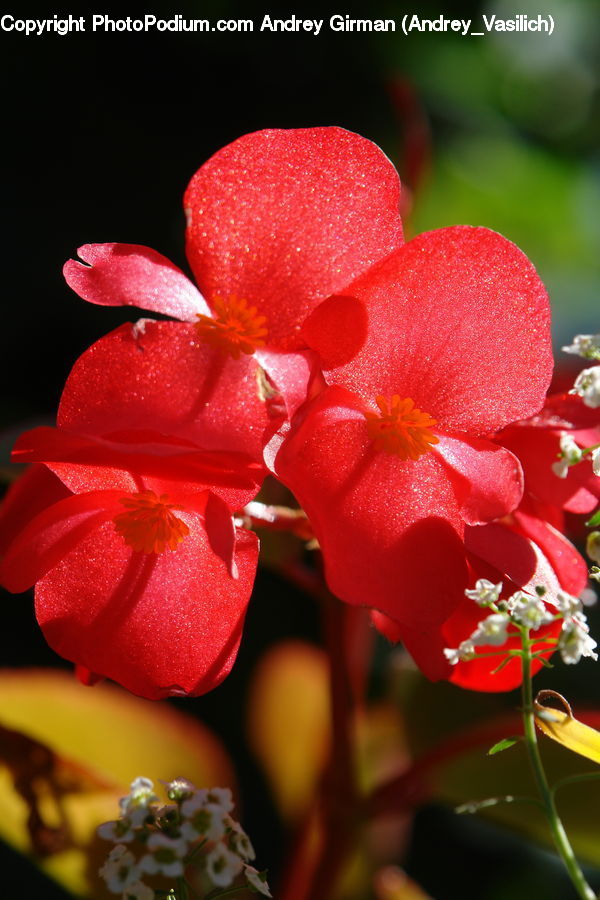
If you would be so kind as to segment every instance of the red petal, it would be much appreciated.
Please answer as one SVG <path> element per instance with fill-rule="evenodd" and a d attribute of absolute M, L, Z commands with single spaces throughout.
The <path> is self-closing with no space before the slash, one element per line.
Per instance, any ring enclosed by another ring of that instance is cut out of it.
<path fill-rule="evenodd" d="M 39 583 L 36 592 L 36 615 L 49 643 L 59 654 L 101 675 L 116 680 L 133 693 L 152 699 L 183 694 L 199 695 L 216 686 L 228 674 L 235 659 L 256 565 L 258 544 L 253 533 L 239 531 L 235 558 L 240 577 L 232 580 L 223 561 L 212 552 L 199 517 L 180 513 L 191 531 L 176 549 L 158 555 L 134 553 L 116 535 L 111 522 L 89 534 Z"/>
<path fill-rule="evenodd" d="M 63 267 L 63 274 L 70 287 L 82 298 L 92 303 L 110 306 L 132 306 L 157 312 L 187 321 L 195 321 L 196 314 L 208 314 L 206 303 L 197 289 L 181 270 L 159 253 L 147 247 L 131 244 L 107 243 L 103 244 L 89 244 L 78 248 L 78 254 L 85 264 L 75 260 L 68 260 Z"/>
<path fill-rule="evenodd" d="M 209 302 L 216 296 L 236 295 L 248 301 L 267 317 L 268 343 L 291 348 L 302 346 L 296 329 L 319 302 L 343 289 L 348 283 L 403 242 L 399 211 L 399 180 L 390 162 L 374 144 L 338 127 L 283 130 L 267 130 L 244 136 L 215 154 L 193 177 L 183 200 L 188 215 L 187 254 L 200 287 Z"/>
<path fill-rule="evenodd" d="M 590 458 L 570 468 L 566 478 L 558 478 L 551 466 L 558 461 L 560 450 L 560 433 L 540 427 L 523 424 L 506 429 L 497 439 L 517 455 L 524 468 L 526 490 L 539 500 L 559 507 L 571 512 L 588 513 L 596 507 L 600 493 L 600 479 L 593 474 Z M 598 441 L 599 435 L 595 433 L 571 431 L 570 435 L 583 447 L 592 443 L 594 436 Z"/>
<path fill-rule="evenodd" d="M 464 435 L 456 438 L 439 433 L 439 442 L 435 447 L 435 452 L 440 456 L 451 471 L 451 479 L 463 518 L 468 525 L 481 525 L 503 516 L 515 509 L 521 499 L 523 491 L 523 476 L 519 460 L 508 451 L 497 453 L 498 447 L 490 442 Z"/>
<path fill-rule="evenodd" d="M 540 409 L 553 368 L 549 328 L 549 308 L 546 292 L 531 263 L 512 243 L 488 229 L 459 226 L 419 235 L 344 291 L 365 304 L 369 315 L 369 335 L 356 359 L 327 373 L 325 379 L 359 393 L 370 404 L 377 395 L 411 397 L 418 408 L 434 417 L 443 430 L 484 434 Z"/>
<path fill-rule="evenodd" d="M 465 538 L 468 547 L 480 557 L 473 561 L 476 569 L 476 578 L 485 577 L 494 582 L 503 581 L 506 596 L 521 588 L 532 593 L 537 585 L 545 586 L 551 596 L 562 588 L 550 562 L 539 547 L 526 537 L 500 524 L 494 524 L 481 528 L 467 529 Z M 458 663 L 452 670 L 450 681 L 473 690 L 494 692 L 510 690 L 519 686 L 522 679 L 520 659 L 511 660 L 499 673 L 491 674 L 504 657 L 499 656 Z M 466 597 L 464 602 L 443 626 L 442 635 L 444 646 L 455 647 L 470 634 L 487 613 Z M 562 625 L 559 621 L 531 632 L 541 644 L 547 637 L 556 637 Z M 520 639 L 514 637 L 504 645 L 507 649 L 520 648 Z M 540 661 L 533 661 L 533 673 L 541 668 Z M 555 645 L 549 645 L 548 655 L 555 651 Z"/>
<path fill-rule="evenodd" d="M 579 395 L 564 394 L 555 394 L 547 397 L 544 409 L 534 418 L 533 422 L 536 426 L 564 430 L 582 430 L 600 427 L 600 409 L 586 406 Z"/>
<path fill-rule="evenodd" d="M 302 334 L 308 345 L 318 352 L 322 365 L 326 369 L 336 368 L 350 362 L 358 353 L 366 341 L 368 330 L 368 314 L 363 302 L 351 296 L 333 296 L 321 303 L 310 315 L 302 326 Z"/>
<path fill-rule="evenodd" d="M 248 356 L 235 360 L 199 342 L 193 325 L 145 320 L 141 325 L 124 325 L 94 344 L 77 361 L 66 383 L 58 414 L 58 426 L 81 433 L 107 436 L 119 430 L 148 429 L 185 438 L 203 449 L 247 454 L 256 460 L 262 459 L 262 435 L 270 420 L 258 386 L 259 366 Z"/>
<path fill-rule="evenodd" d="M 9 591 L 16 593 L 26 590 L 60 562 L 72 549 L 92 531 L 123 508 L 118 504 L 123 492 L 111 491 L 99 491 L 87 494 L 71 496 L 51 505 L 33 519 L 11 544 L 0 565 L 0 580 Z M 82 572 L 82 584 L 86 581 Z"/>
<path fill-rule="evenodd" d="M 199 451 L 186 442 L 151 432 L 120 432 L 112 441 L 94 437 L 83 437 L 58 429 L 40 427 L 24 434 L 17 441 L 13 455 L 14 461 L 43 462 L 60 478 L 70 491 L 78 493 L 101 490 L 116 490 L 135 492 L 145 489 L 168 494 L 171 500 L 189 507 L 191 500 L 209 489 L 218 494 L 233 508 L 243 506 L 256 495 L 264 474 L 262 468 L 241 455 Z"/>
<path fill-rule="evenodd" d="M 487 613 L 472 600 L 464 598 L 441 627 L 429 629 L 408 629 L 380 616 L 372 616 L 375 626 L 392 641 L 402 640 L 424 674 L 432 680 L 447 679 L 463 687 L 479 691 L 494 692 L 512 690 L 521 684 L 521 665 L 518 659 L 512 660 L 497 673 L 492 674 L 503 659 L 502 655 L 478 659 L 450 666 L 443 654 L 444 648 L 454 648 L 467 639 Z M 472 583 L 483 577 L 495 583 L 503 581 L 504 587 L 503 596 L 508 596 L 518 589 L 525 589 L 532 593 L 536 585 L 544 585 L 553 596 L 561 587 L 551 563 L 538 546 L 526 537 L 497 522 L 484 527 L 466 528 L 465 542 L 472 553 L 477 555 L 470 557 L 473 565 Z M 560 628 L 560 621 L 541 628 L 535 635 L 542 644 L 546 638 L 556 636 Z M 504 646 L 507 650 L 519 647 L 521 642 L 513 637 Z M 534 662 L 533 671 L 538 671 L 542 663 Z M 551 645 L 548 654 L 556 649 Z"/>
<path fill-rule="evenodd" d="M 518 510 L 514 515 L 516 526 L 527 538 L 534 542 L 541 549 L 552 566 L 560 585 L 566 592 L 578 597 L 586 586 L 588 579 L 588 570 L 586 562 L 573 545 L 555 528 L 549 523 L 526 513 L 522 510 Z"/>
<path fill-rule="evenodd" d="M 59 479 L 43 465 L 33 465 L 28 468 L 9 489 L 0 506 L 0 557 L 4 554 L 16 535 L 36 516 L 49 506 L 69 496 L 71 493 Z"/>
<path fill-rule="evenodd" d="M 227 570 L 231 577 L 235 578 L 239 575 L 234 558 L 236 541 L 236 530 L 229 507 L 216 495 L 209 493 L 204 511 L 204 522 L 209 544 L 212 550 L 227 565 Z"/>
<path fill-rule="evenodd" d="M 451 485 L 439 460 L 430 452 L 415 462 L 374 450 L 368 437 L 362 404 L 349 392 L 331 387 L 311 404 L 302 422 L 294 427 L 279 451 L 275 465 L 278 477 L 292 490 L 309 517 L 323 551 L 327 580 L 333 592 L 348 603 L 378 608 L 400 622 L 420 626 L 443 621 L 461 598 L 466 582 L 466 565 L 461 540 L 462 522 Z"/>

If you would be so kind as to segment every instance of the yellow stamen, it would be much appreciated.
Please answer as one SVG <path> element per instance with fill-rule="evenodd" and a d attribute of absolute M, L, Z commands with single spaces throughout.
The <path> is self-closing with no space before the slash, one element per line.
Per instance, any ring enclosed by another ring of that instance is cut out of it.
<path fill-rule="evenodd" d="M 264 346 L 267 334 L 266 317 L 259 314 L 255 306 L 249 306 L 246 300 L 231 294 L 227 300 L 217 296 L 213 302 L 213 316 L 198 315 L 197 330 L 202 340 L 230 354 L 235 360 L 242 354 L 251 354 L 259 347 Z"/>
<path fill-rule="evenodd" d="M 153 491 L 147 490 L 120 499 L 127 511 L 116 515 L 113 520 L 116 530 L 123 538 L 126 544 L 139 552 L 161 554 L 167 547 L 173 551 L 189 533 L 189 527 L 170 511 L 183 509 L 176 505 L 168 503 L 168 496 L 164 494 L 157 496 Z"/>
<path fill-rule="evenodd" d="M 418 409 L 411 398 L 401 398 L 397 395 L 393 395 L 390 402 L 384 396 L 377 396 L 376 401 L 380 413 L 366 413 L 368 435 L 374 442 L 376 448 L 397 456 L 404 460 L 416 460 L 422 455 L 431 450 L 433 445 L 439 442 L 439 438 L 429 430 L 438 423 L 430 415 Z"/>

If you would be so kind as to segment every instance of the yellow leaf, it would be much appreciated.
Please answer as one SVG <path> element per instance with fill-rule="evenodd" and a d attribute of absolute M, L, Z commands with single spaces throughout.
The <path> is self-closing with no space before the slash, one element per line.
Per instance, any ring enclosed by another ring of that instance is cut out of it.
<path fill-rule="evenodd" d="M 298 641 L 289 641 L 277 645 L 262 657 L 253 676 L 248 702 L 248 720 L 249 740 L 268 777 L 282 815 L 289 821 L 297 821 L 307 810 L 327 758 L 330 739 L 328 663 L 324 652 L 309 644 Z"/>
<path fill-rule="evenodd" d="M 570 750 L 597 763 L 600 763 L 600 732 L 584 724 L 573 717 L 571 707 L 564 697 L 550 689 L 539 692 L 534 703 L 535 719 L 538 728 L 551 738 Z M 564 711 L 543 705 L 541 701 L 551 697 L 564 705 Z"/>

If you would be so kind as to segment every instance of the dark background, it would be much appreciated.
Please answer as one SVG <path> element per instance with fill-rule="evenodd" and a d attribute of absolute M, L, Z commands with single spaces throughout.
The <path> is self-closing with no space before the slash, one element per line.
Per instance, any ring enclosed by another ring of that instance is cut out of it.
<path fill-rule="evenodd" d="M 241 134 L 263 128 L 339 124 L 379 143 L 398 166 L 410 190 L 409 233 L 460 222 L 493 226 L 520 244 L 536 264 L 551 289 L 560 341 L 572 332 L 597 330 L 598 242 L 599 237 L 597 3 L 556 1 L 545 7 L 500 3 L 491 10 L 507 15 L 553 11 L 558 27 L 553 39 L 528 35 L 468 39 L 452 34 L 335 34 L 324 27 L 321 34 L 92 34 L 29 36 L 0 33 L 0 77 L 2 85 L 2 235 L 3 327 L 0 414 L 4 466 L 16 432 L 53 417 L 64 380 L 77 356 L 93 341 L 131 316 L 131 312 L 90 306 L 71 293 L 60 275 L 63 262 L 85 242 L 122 241 L 150 245 L 184 268 L 182 197 L 191 174 L 215 151 Z M 568 897 L 570 893 L 550 860 L 478 821 L 460 822 L 448 811 L 428 809 L 418 816 L 407 868 L 435 898 L 508 896 L 498 872 L 508 864 L 522 880 L 523 896 Z M 262 576 L 237 667 L 227 683 L 207 697 L 182 705 L 216 727 L 225 737 L 246 781 L 246 822 L 262 859 L 276 871 L 281 833 L 260 776 L 245 750 L 239 705 L 247 675 L 263 647 L 288 634 L 319 640 L 315 612 L 305 600 L 270 574 Z M 254 18 L 257 29 L 263 15 L 329 18 L 330 14 L 401 19 L 404 12 L 467 18 L 482 11 L 478 3 L 408 5 L 382 2 L 369 7 L 348 1 L 336 8 L 232 2 L 182 3 L 175 7 L 155 4 L 141 11 L 165 18 Z M 29 598 L 4 596 L 2 666 L 60 665 L 46 647 L 34 621 Z M 15 883 L 22 897 L 63 896 L 9 853 L 3 864 L 0 894 Z M 79 8 L 44 11 L 21 7 L 9 11 L 18 18 L 92 14 Z M 137 16 L 135 9 L 122 8 L 113 17 Z"/>

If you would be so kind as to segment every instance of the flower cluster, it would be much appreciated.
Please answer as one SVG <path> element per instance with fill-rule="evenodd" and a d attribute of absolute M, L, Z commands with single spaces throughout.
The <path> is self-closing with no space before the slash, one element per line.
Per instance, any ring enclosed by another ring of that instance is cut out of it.
<path fill-rule="evenodd" d="M 177 898 L 177 885 L 189 878 L 207 888 L 229 888 L 240 875 L 251 889 L 267 897 L 271 896 L 264 873 L 258 872 L 249 862 L 256 857 L 251 842 L 239 823 L 231 817 L 233 806 L 231 790 L 222 788 L 199 789 L 184 779 L 177 779 L 165 785 L 170 804 L 160 804 L 152 782 L 145 778 L 138 778 L 132 783 L 130 793 L 120 801 L 120 816 L 117 820 L 105 823 L 97 829 L 100 837 L 115 844 L 100 871 L 109 891 L 127 900 L 152 900 L 158 896 Z"/>
<path fill-rule="evenodd" d="M 563 535 L 562 511 L 587 511 L 596 500 L 598 486 L 538 474 L 547 453 L 554 462 L 564 430 L 575 440 L 600 424 L 592 382 L 577 395 L 544 401 L 552 370 L 548 297 L 534 268 L 517 247 L 488 228 L 459 226 L 421 234 L 405 244 L 399 213 L 400 185 L 392 165 L 374 144 L 336 127 L 248 134 L 218 152 L 196 172 L 185 194 L 187 255 L 198 286 L 161 254 L 136 244 L 87 244 L 63 267 L 66 281 L 81 298 L 99 305 L 137 306 L 170 317 L 169 322 L 143 318 L 102 338 L 78 359 L 64 387 L 55 428 L 37 428 L 18 439 L 14 461 L 33 464 L 9 494 L 0 517 L 0 580 L 13 592 L 36 585 L 36 615 L 50 645 L 77 666 L 85 681 L 103 675 L 148 698 L 205 693 L 225 678 L 235 660 L 258 557 L 258 543 L 243 514 L 269 472 L 294 493 L 319 544 L 330 589 L 348 604 L 370 607 L 375 626 L 393 640 L 402 640 L 429 678 L 448 678 L 478 689 L 504 689 L 520 678 L 514 667 L 491 686 L 488 669 L 458 675 L 442 652 L 473 618 L 463 591 L 478 577 L 492 577 L 526 591 L 536 583 L 578 595 L 586 581 L 585 564 Z M 596 350 L 596 337 L 584 344 L 588 355 Z"/>
<path fill-rule="evenodd" d="M 598 660 L 594 649 L 598 644 L 589 636 L 589 629 L 581 600 L 568 594 L 559 592 L 553 597 L 547 597 L 545 588 L 539 585 L 534 594 L 518 591 L 502 600 L 503 583 L 493 584 L 485 579 L 479 579 L 473 589 L 465 591 L 466 596 L 480 607 L 486 607 L 492 610 L 477 626 L 468 638 L 462 641 L 457 648 L 444 648 L 444 654 L 451 666 L 475 660 L 480 654 L 479 648 L 492 647 L 504 647 L 511 638 L 520 639 L 524 633 L 534 632 L 535 636 L 531 643 L 534 658 L 542 658 L 554 649 L 558 649 L 564 662 L 568 664 L 577 664 L 583 656 Z M 504 650 L 484 651 L 485 656 L 504 656 L 501 666 L 512 657 L 520 656 L 520 650 L 513 648 Z M 558 635 L 554 636 L 555 629 L 548 629 L 555 623 L 561 623 Z"/>

